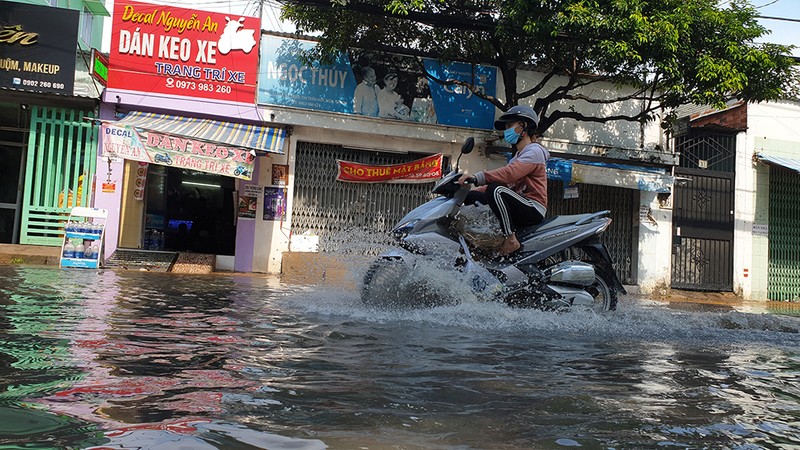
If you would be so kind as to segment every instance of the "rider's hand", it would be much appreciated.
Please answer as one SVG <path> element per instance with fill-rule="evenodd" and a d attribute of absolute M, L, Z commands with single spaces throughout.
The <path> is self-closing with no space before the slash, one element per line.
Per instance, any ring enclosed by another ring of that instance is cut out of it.
<path fill-rule="evenodd" d="M 458 183 L 462 185 L 467 184 L 475 184 L 476 178 L 467 174 L 462 174 L 458 180 Z"/>

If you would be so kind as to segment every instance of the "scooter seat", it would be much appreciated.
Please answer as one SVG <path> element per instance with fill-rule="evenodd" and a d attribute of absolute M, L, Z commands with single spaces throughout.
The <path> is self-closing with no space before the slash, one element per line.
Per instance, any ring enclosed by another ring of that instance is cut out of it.
<path fill-rule="evenodd" d="M 518 233 L 518 238 L 522 239 L 529 235 L 540 232 L 568 225 L 574 224 L 582 220 L 594 216 L 598 216 L 598 213 L 585 213 L 587 214 L 567 215 L 562 215 L 549 218 L 533 226 L 525 228 Z"/>

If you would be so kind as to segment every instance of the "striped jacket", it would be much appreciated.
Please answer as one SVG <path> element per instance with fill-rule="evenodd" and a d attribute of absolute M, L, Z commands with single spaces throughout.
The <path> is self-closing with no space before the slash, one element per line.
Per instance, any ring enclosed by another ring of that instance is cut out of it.
<path fill-rule="evenodd" d="M 547 185 L 546 164 L 550 156 L 548 151 L 540 144 L 535 142 L 527 145 L 515 154 L 506 166 L 491 170 L 475 173 L 476 185 L 481 186 L 492 183 L 498 183 L 506 186 L 523 196 L 538 203 L 537 209 L 544 217 L 547 207 Z"/>

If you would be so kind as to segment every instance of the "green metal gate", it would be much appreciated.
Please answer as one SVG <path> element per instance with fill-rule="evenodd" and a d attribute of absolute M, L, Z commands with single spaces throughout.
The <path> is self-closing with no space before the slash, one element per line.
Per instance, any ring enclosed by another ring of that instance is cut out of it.
<path fill-rule="evenodd" d="M 89 206 L 95 171 L 97 150 L 97 128 L 94 121 L 95 112 L 33 106 L 32 112 L 25 173 L 25 182 L 21 224 L 20 244 L 61 245 L 65 220 L 73 206 Z"/>
<path fill-rule="evenodd" d="M 800 297 L 800 234 L 798 234 L 798 223 L 800 223 L 800 209 L 798 205 L 800 201 L 800 176 L 795 172 L 772 165 L 770 169 L 769 188 L 769 257 L 768 276 L 768 299 L 775 301 L 798 301 Z"/>

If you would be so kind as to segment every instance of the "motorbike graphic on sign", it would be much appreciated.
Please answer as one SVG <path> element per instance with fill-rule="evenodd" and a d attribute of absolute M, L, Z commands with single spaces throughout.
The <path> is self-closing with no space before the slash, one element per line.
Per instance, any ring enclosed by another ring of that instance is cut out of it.
<path fill-rule="evenodd" d="M 232 50 L 242 50 L 246 53 L 250 53 L 256 43 L 254 36 L 255 29 L 241 29 L 244 25 L 244 17 L 239 18 L 238 21 L 233 21 L 226 16 L 227 23 L 221 36 L 218 42 L 217 48 L 220 53 L 224 55 L 228 54 Z"/>

